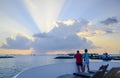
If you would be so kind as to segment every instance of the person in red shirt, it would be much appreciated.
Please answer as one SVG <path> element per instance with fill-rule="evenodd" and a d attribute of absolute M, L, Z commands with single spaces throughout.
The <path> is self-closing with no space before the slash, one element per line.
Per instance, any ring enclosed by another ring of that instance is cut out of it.
<path fill-rule="evenodd" d="M 80 51 L 78 49 L 77 52 L 74 56 L 75 60 L 76 58 L 76 63 L 78 71 L 79 73 L 80 71 L 80 66 L 83 73 L 83 67 L 82 58 L 82 54 L 78 52 Z"/>

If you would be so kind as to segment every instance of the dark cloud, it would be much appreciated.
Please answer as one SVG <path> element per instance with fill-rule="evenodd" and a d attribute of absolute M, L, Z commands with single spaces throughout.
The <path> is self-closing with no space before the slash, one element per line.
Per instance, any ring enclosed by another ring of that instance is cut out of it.
<path fill-rule="evenodd" d="M 112 30 L 107 30 L 104 32 L 109 33 L 111 33 L 109 34 L 114 33 Z"/>
<path fill-rule="evenodd" d="M 118 23 L 118 22 L 117 18 L 113 17 L 112 18 L 108 18 L 105 20 L 100 22 L 103 24 L 108 25 L 116 23 Z"/>
<path fill-rule="evenodd" d="M 22 50 L 30 49 L 32 41 L 29 39 L 23 36 L 19 35 L 17 35 L 15 39 L 9 38 L 6 39 L 7 44 L 3 44 L 1 48 L 11 49 L 15 49 Z"/>
<path fill-rule="evenodd" d="M 46 38 L 53 37 L 51 36 L 46 33 L 36 33 L 38 34 L 34 34 L 33 37 L 40 38 Z"/>

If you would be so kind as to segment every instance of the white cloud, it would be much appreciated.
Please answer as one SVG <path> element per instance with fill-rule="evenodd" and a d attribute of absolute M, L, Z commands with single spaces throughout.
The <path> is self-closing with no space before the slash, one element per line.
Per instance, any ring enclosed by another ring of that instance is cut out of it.
<path fill-rule="evenodd" d="M 39 33 L 34 35 L 35 38 L 36 36 L 36 39 L 33 46 L 35 51 L 37 52 L 42 51 L 48 51 L 65 50 L 78 49 L 91 48 L 95 48 L 95 47 L 92 42 L 86 39 L 87 38 L 82 38 L 78 36 L 77 35 L 78 32 L 85 31 L 88 26 L 89 21 L 83 20 L 80 21 L 74 20 L 76 22 L 70 26 L 66 26 L 68 25 L 63 23 L 65 22 L 57 22 L 58 26 L 59 27 L 54 27 L 51 31 L 47 33 Z M 44 34 L 44 36 L 42 35 Z"/>
<path fill-rule="evenodd" d="M 93 48 L 94 47 L 91 41 L 86 40 L 88 39 L 78 37 L 77 35 L 70 35 L 72 36 L 68 36 L 64 38 L 65 37 L 61 38 L 57 38 L 57 37 L 52 38 L 48 38 L 36 39 L 34 43 L 34 47 L 33 45 L 34 49 L 34 50 L 38 50 L 35 52 L 40 51 L 49 51 L 64 50 L 79 49 L 89 48 Z"/>
<path fill-rule="evenodd" d="M 77 33 L 86 30 L 84 29 L 88 27 L 88 23 L 90 22 L 84 20 L 80 21 L 74 20 L 76 22 L 70 26 L 68 26 L 62 22 L 58 22 L 58 27 L 54 27 L 50 32 L 46 33 L 38 33 L 33 35 L 34 39 L 34 41 L 30 39 L 25 36 L 19 36 L 21 35 L 16 36 L 16 38 L 15 39 L 9 38 L 6 39 L 7 43 L 6 41 L 7 44 L 2 45 L 2 48 L 11 49 L 29 49 L 31 48 L 36 52 L 40 53 L 56 51 L 65 50 L 78 49 L 91 48 L 95 48 L 95 47 L 92 42 L 86 39 L 87 38 L 82 38 L 77 35 Z"/>
<path fill-rule="evenodd" d="M 63 23 L 69 26 L 74 24 L 75 22 L 75 20 L 71 19 L 63 21 Z"/>
<path fill-rule="evenodd" d="M 14 38 L 12 38 L 10 37 L 6 39 L 6 44 L 3 44 L 1 47 L 1 48 L 10 49 L 25 50 L 27 50 L 31 48 L 32 40 L 31 40 L 24 36 L 18 35 Z"/>
<path fill-rule="evenodd" d="M 65 21 L 61 22 L 57 22 L 58 27 L 55 27 L 49 32 L 50 36 L 51 34 L 58 37 L 65 37 L 70 35 L 74 35 L 78 32 L 85 31 L 87 29 L 89 21 L 84 20 L 78 21 L 80 20 L 74 20 L 74 23 L 72 25 L 68 26 L 68 25 L 63 22 Z"/>

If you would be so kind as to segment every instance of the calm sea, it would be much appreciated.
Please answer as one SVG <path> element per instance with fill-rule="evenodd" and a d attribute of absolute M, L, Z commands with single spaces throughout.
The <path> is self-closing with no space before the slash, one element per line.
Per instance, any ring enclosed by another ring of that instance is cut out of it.
<path fill-rule="evenodd" d="M 37 56 L 23 55 L 19 55 L 15 56 L 15 58 L 0 58 L 0 78 L 11 78 L 17 74 L 18 73 L 26 69 L 31 68 L 37 66 L 41 66 L 49 64 L 59 63 L 66 62 L 71 62 L 75 60 L 73 59 L 53 59 L 57 56 L 53 55 L 45 55 Z"/>
<path fill-rule="evenodd" d="M 46 65 L 50 64 L 59 63 L 69 62 L 73 62 L 76 60 L 74 59 L 53 59 L 57 56 L 55 55 L 44 55 L 38 56 L 24 55 L 16 55 L 15 58 L 0 58 L 0 78 L 11 78 L 20 72 L 26 69 L 32 68 L 33 67 Z M 98 62 L 102 62 L 102 60 L 97 61 L 99 60 L 96 61 Z M 92 60 L 93 63 L 95 60 Z"/>

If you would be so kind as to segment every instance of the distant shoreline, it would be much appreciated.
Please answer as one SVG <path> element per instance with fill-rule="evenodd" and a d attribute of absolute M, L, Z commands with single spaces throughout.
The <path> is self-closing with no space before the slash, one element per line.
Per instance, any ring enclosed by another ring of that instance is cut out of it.
<path fill-rule="evenodd" d="M 11 56 L 8 55 L 4 56 L 0 56 L 0 58 L 14 58 L 14 56 Z"/>

